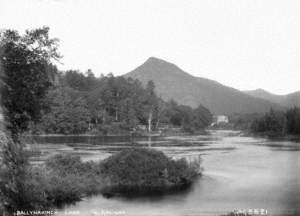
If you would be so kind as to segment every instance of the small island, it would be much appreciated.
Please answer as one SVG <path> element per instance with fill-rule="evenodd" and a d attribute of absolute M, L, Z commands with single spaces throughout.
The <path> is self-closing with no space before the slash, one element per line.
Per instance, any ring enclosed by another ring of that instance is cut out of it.
<path fill-rule="evenodd" d="M 108 158 L 101 163 L 100 164 L 100 168 L 102 175 L 106 178 L 106 183 L 102 191 L 103 194 L 108 196 L 120 194 L 128 196 L 133 195 L 138 195 L 159 194 L 170 191 L 184 189 L 190 186 L 197 176 L 201 175 L 200 168 L 200 163 L 195 161 L 191 163 L 189 163 L 184 159 L 175 160 L 168 157 L 162 152 L 153 149 L 139 148 L 133 148 L 124 150 Z"/>

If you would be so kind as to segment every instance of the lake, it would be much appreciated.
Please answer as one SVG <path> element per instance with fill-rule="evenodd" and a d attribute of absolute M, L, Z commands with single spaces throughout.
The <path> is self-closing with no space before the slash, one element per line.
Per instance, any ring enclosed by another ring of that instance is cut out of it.
<path fill-rule="evenodd" d="M 100 195 L 87 198 L 73 205 L 66 206 L 58 211 L 58 215 L 124 215 L 128 216 L 153 215 L 181 216 L 188 215 L 217 215 L 237 209 L 266 209 L 270 215 L 285 215 L 296 211 L 300 212 L 300 142 L 297 142 L 240 136 L 240 132 L 228 131 L 210 131 L 210 135 L 167 137 L 144 137 L 140 138 L 122 137 L 61 136 L 45 137 L 35 137 L 36 144 L 30 145 L 41 153 L 31 158 L 32 163 L 38 163 L 42 162 L 51 155 L 59 153 L 70 153 L 81 156 L 82 160 L 101 160 L 122 149 L 134 146 L 141 146 L 158 149 L 162 151 L 171 157 L 178 158 L 184 157 L 190 160 L 201 157 L 204 170 L 202 175 L 189 190 L 179 193 L 153 197 L 125 198 L 120 197 L 107 199 Z"/>

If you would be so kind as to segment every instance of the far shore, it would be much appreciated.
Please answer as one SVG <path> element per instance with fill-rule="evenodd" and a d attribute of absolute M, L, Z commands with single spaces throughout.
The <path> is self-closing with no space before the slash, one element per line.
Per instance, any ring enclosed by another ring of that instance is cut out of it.
<path fill-rule="evenodd" d="M 93 134 L 89 133 L 79 134 L 25 134 L 25 136 L 30 137 L 63 137 L 61 136 L 68 137 L 119 137 L 123 136 L 130 137 L 158 137 L 175 136 L 179 136 L 200 135 L 206 135 L 210 133 L 209 130 L 203 130 L 194 133 L 184 132 L 173 132 L 175 131 L 164 132 L 160 133 L 156 131 L 151 133 L 147 132 L 136 133 L 132 133 L 128 132 L 129 133 L 111 134 Z M 233 130 L 234 131 L 241 131 L 240 136 L 250 136 L 254 137 L 271 139 L 282 140 L 290 140 L 288 141 L 300 140 L 300 136 L 298 135 L 292 135 L 290 134 L 282 135 L 266 133 L 255 133 L 247 131 Z M 218 130 L 222 130 L 220 129 L 215 129 Z"/>
<path fill-rule="evenodd" d="M 70 137 L 78 136 L 97 137 L 113 137 L 124 136 L 143 137 L 156 137 L 175 136 L 179 136 L 198 135 L 205 135 L 209 134 L 209 131 L 205 130 L 201 130 L 194 133 L 184 132 L 175 132 L 171 131 L 167 132 L 161 132 L 161 133 L 156 131 L 149 133 L 150 132 L 145 132 L 131 133 L 133 132 L 114 134 L 94 134 L 90 133 L 78 134 L 25 134 L 25 136 L 29 136 L 50 137 L 71 136 Z"/>
<path fill-rule="evenodd" d="M 300 140 L 300 135 L 284 134 L 274 134 L 266 132 L 262 133 L 255 133 L 247 131 L 245 131 L 241 134 L 244 136 L 249 136 L 261 138 L 273 139 L 280 140 L 286 140 L 291 141 L 296 140 Z"/>

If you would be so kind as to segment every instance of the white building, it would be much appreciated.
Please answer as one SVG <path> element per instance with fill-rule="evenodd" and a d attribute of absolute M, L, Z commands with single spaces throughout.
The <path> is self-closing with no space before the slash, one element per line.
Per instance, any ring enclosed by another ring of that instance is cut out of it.
<path fill-rule="evenodd" d="M 229 123 L 229 119 L 228 116 L 222 115 L 216 115 L 218 116 L 213 116 L 213 121 L 211 125 L 212 126 L 217 125 L 223 123 Z"/>
<path fill-rule="evenodd" d="M 223 115 L 219 115 L 215 117 L 218 117 L 216 118 L 216 122 L 217 124 L 222 123 L 228 123 L 229 121 L 228 116 Z"/>

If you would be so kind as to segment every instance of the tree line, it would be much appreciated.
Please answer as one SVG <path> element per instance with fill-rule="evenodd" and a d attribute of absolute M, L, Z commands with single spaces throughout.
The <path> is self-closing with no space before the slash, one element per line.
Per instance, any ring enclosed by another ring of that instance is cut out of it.
<path fill-rule="evenodd" d="M 44 102 L 46 108 L 42 109 L 42 116 L 39 122 L 32 125 L 31 130 L 35 133 L 49 133 L 78 134 L 90 132 L 103 134 L 112 133 L 118 133 L 142 130 L 150 132 L 160 130 L 162 126 L 177 127 L 186 132 L 192 132 L 203 129 L 208 126 L 212 118 L 210 111 L 201 105 L 194 109 L 187 106 L 179 105 L 174 101 L 164 102 L 155 92 L 155 84 L 150 80 L 145 87 L 140 81 L 130 78 L 116 77 L 111 73 L 105 76 L 96 77 L 90 69 L 85 74 L 75 70 L 69 70 L 65 72 L 59 72 L 53 65 L 49 65 L 49 69 L 52 85 L 49 89 L 45 97 Z"/>
<path fill-rule="evenodd" d="M 252 123 L 250 127 L 250 130 L 255 133 L 267 133 L 271 135 L 300 135 L 300 108 L 298 107 L 293 107 L 284 112 L 282 111 L 275 111 L 272 109 L 267 113 L 260 117 L 255 119 Z"/>

